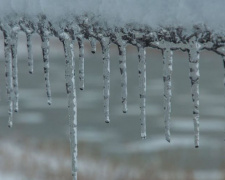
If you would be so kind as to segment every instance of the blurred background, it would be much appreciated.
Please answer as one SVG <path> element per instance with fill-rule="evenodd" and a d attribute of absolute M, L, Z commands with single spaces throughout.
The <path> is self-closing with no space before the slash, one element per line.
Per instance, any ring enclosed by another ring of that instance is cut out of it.
<path fill-rule="evenodd" d="M 137 68 L 138 62 L 137 49 L 132 46 L 127 46 L 128 94 L 128 113 L 123 115 L 120 94 L 120 78 L 117 47 L 111 44 L 111 89 L 110 110 L 111 124 L 105 124 L 103 113 L 102 80 L 102 58 L 101 49 L 98 43 L 96 54 L 91 54 L 90 44 L 86 41 L 85 46 L 85 91 L 80 91 L 77 87 L 78 107 L 78 138 L 79 142 L 78 151 L 79 168 L 78 173 L 79 180 L 189 180 L 225 180 L 224 116 L 224 106 L 225 102 L 223 81 L 224 73 L 221 57 L 214 53 L 205 51 L 201 52 L 200 67 L 200 148 L 194 149 L 194 141 L 190 85 L 187 53 L 179 51 L 174 51 L 172 113 L 171 117 L 172 121 L 171 129 L 172 139 L 171 144 L 164 140 L 163 88 L 162 71 L 162 56 L 159 50 L 147 48 L 147 140 L 141 140 L 140 135 L 139 108 L 138 77 Z M 0 37 L 0 120 L 0 180 L 71 180 L 71 164 L 69 146 L 69 132 L 67 110 L 67 100 L 64 75 L 64 57 L 62 43 L 55 38 L 51 38 L 50 45 L 50 76 L 53 102 L 50 107 L 47 103 L 44 80 L 40 37 L 36 35 L 32 37 L 34 60 L 34 73 L 30 76 L 28 72 L 26 38 L 22 32 L 19 37 L 18 56 L 19 80 L 19 112 L 14 114 L 14 126 L 10 130 L 7 126 L 8 116 L 7 109 L 8 109 L 4 75 L 4 65 L 3 36 L 1 32 Z M 76 61 L 78 64 L 78 45 L 75 46 Z"/>

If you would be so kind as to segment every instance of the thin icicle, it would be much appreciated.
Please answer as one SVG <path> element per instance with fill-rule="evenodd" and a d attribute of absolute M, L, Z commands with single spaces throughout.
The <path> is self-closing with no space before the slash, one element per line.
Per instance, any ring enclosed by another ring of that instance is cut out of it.
<path fill-rule="evenodd" d="M 11 42 L 12 41 L 11 47 L 12 59 L 12 69 L 13 85 L 14 94 L 13 103 L 14 111 L 17 112 L 18 112 L 18 100 L 19 96 L 18 91 L 18 72 L 17 57 L 17 53 L 18 39 L 18 35 L 15 31 L 12 36 Z"/>
<path fill-rule="evenodd" d="M 110 122 L 109 113 L 109 107 L 110 89 L 110 62 L 109 45 L 109 39 L 107 38 L 102 37 L 101 39 L 101 43 L 103 56 L 103 87 L 104 105 L 104 110 L 105 122 L 108 123 Z"/>
<path fill-rule="evenodd" d="M 223 60 L 223 61 L 224 71 L 225 69 L 225 56 L 222 56 Z M 224 88 L 225 86 L 225 72 L 224 74 Z"/>
<path fill-rule="evenodd" d="M 69 38 L 66 34 L 63 34 L 61 38 L 63 43 L 65 55 L 65 72 L 66 86 L 68 101 L 68 114 L 69 118 L 70 134 L 70 145 L 72 161 L 72 172 L 73 180 L 77 180 L 77 152 L 78 154 L 77 145 L 77 106 L 75 77 L 75 73 L 74 54 L 74 48 L 73 44 Z"/>
<path fill-rule="evenodd" d="M 118 46 L 119 52 L 119 65 L 121 76 L 121 95 L 123 107 L 123 113 L 126 113 L 127 111 L 127 75 L 126 58 L 126 45 L 124 44 L 122 44 Z"/>
<path fill-rule="evenodd" d="M 140 103 L 140 108 L 141 112 L 140 116 L 141 126 L 141 138 L 144 139 L 146 138 L 146 51 L 144 47 L 140 46 L 139 48 L 138 46 L 138 55 L 139 61 L 138 66 L 139 84 Z"/>
<path fill-rule="evenodd" d="M 222 55 L 223 63 L 224 71 L 225 69 L 225 55 Z M 225 71 L 224 73 L 224 77 L 223 81 L 224 87 L 225 89 Z M 225 112 L 224 110 L 224 114 L 225 116 Z M 224 140 L 225 142 L 225 139 Z"/>
<path fill-rule="evenodd" d="M 200 56 L 199 51 L 199 47 L 200 45 L 196 42 L 194 42 L 192 47 L 189 50 L 189 63 L 190 71 L 189 75 L 191 82 L 191 86 L 192 100 L 194 104 L 193 115 L 194 128 L 195 138 L 195 147 L 198 148 L 199 146 L 199 79 L 200 75 L 199 68 L 199 60 Z"/>
<path fill-rule="evenodd" d="M 32 47 L 31 38 L 31 34 L 27 33 L 26 35 L 27 41 L 28 56 L 28 63 L 29 73 L 32 74 L 33 72 L 33 58 Z"/>
<path fill-rule="evenodd" d="M 90 38 L 91 50 L 91 51 L 93 54 L 96 53 L 96 39 L 94 38 Z"/>
<path fill-rule="evenodd" d="M 82 36 L 81 36 L 79 37 L 78 38 L 79 54 L 79 86 L 80 90 L 83 90 L 84 88 L 84 44 L 83 40 L 84 41 Z"/>
<path fill-rule="evenodd" d="M 13 125 L 13 91 L 12 74 L 12 54 L 10 44 L 11 46 L 11 40 L 9 36 L 5 31 L 4 33 L 4 42 L 5 60 L 5 70 L 6 86 L 8 98 L 8 102 L 9 106 L 8 110 L 9 118 L 8 123 L 8 127 L 12 127 Z"/>
<path fill-rule="evenodd" d="M 44 35 L 42 37 L 41 35 L 42 43 L 42 50 L 44 65 L 44 75 L 46 88 L 47 98 L 48 103 L 50 106 L 52 102 L 51 97 L 51 88 L 49 78 L 49 37 Z"/>
<path fill-rule="evenodd" d="M 164 109 L 165 131 L 165 137 L 168 142 L 170 142 L 170 126 L 171 122 L 170 118 L 171 114 L 171 98 L 172 94 L 171 87 L 172 87 L 171 82 L 172 69 L 173 57 L 173 51 L 170 50 L 170 48 L 167 48 L 162 51 L 163 55 L 163 72 L 164 90 Z"/>

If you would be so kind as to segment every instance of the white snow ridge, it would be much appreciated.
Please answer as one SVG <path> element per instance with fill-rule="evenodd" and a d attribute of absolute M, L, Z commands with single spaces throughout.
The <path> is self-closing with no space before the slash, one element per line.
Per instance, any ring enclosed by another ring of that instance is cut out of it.
<path fill-rule="evenodd" d="M 219 54 L 223 58 L 225 66 L 225 52 L 224 48 L 225 39 L 224 35 L 225 31 L 224 10 L 225 0 L 219 0 L 216 2 L 209 0 L 139 0 L 66 0 L 0 0 L 0 28 L 4 36 L 5 66 L 5 74 L 6 84 L 9 106 L 8 112 L 9 116 L 9 127 L 13 126 L 13 113 L 19 111 L 18 102 L 19 95 L 18 91 L 17 48 L 18 34 L 21 30 L 26 34 L 27 40 L 28 61 L 29 73 L 33 73 L 33 60 L 31 38 L 32 34 L 36 33 L 40 35 L 42 42 L 42 49 L 44 65 L 44 75 L 46 87 L 47 100 L 49 105 L 51 104 L 51 87 L 49 79 L 49 38 L 53 36 L 57 37 L 63 43 L 65 58 L 65 71 L 66 87 L 68 98 L 68 111 L 70 130 L 70 135 L 73 179 L 77 180 L 77 107 L 75 73 L 74 48 L 74 43 L 78 40 L 79 48 L 79 89 L 84 90 L 84 39 L 89 40 L 92 47 L 92 52 L 95 53 L 96 49 L 96 41 L 100 42 L 102 48 L 103 60 L 103 103 L 105 122 L 110 123 L 109 105 L 110 91 L 110 44 L 113 43 L 117 45 L 119 50 L 119 58 L 121 77 L 121 101 L 123 105 L 122 112 L 127 113 L 127 85 L 126 46 L 130 44 L 137 47 L 139 60 L 138 66 L 140 107 L 141 137 L 146 139 L 146 47 L 161 49 L 163 56 L 164 105 L 165 119 L 165 132 L 166 140 L 170 142 L 170 119 L 172 90 L 171 78 L 173 67 L 173 51 L 178 50 L 187 51 L 189 55 L 189 60 L 191 89 L 193 104 L 193 116 L 195 136 L 195 147 L 199 147 L 199 80 L 200 76 L 199 67 L 200 52 L 205 49 Z"/>

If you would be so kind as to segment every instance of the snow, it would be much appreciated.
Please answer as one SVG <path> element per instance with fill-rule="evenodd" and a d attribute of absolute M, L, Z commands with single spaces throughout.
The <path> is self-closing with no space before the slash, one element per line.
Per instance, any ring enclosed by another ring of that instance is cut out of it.
<path fill-rule="evenodd" d="M 87 13 L 92 13 L 97 16 L 99 15 L 111 25 L 116 25 L 120 24 L 122 27 L 124 24 L 133 23 L 145 24 L 155 28 L 161 26 L 181 26 L 188 27 L 200 23 L 205 24 L 214 30 L 223 29 L 225 25 L 224 21 L 225 13 L 224 9 L 225 1 L 221 0 L 214 1 L 208 0 L 156 0 L 142 0 L 138 1 L 134 0 L 85 0 L 31 0 L 1 0 L 0 16 L 4 16 L 11 13 L 34 15 L 41 13 L 47 14 L 49 16 L 54 19 L 61 18 L 65 16 L 70 16 L 71 14 L 80 15 Z"/>

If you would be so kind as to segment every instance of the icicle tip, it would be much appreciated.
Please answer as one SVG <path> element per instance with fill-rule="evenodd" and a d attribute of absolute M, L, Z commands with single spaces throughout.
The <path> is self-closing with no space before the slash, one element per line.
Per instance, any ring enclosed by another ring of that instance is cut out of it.
<path fill-rule="evenodd" d="M 123 113 L 127 113 L 127 110 L 123 110 Z"/>
<path fill-rule="evenodd" d="M 48 105 L 51 105 L 52 104 L 52 100 L 51 99 L 47 101 Z"/>
<path fill-rule="evenodd" d="M 8 122 L 8 127 L 11 128 L 12 128 L 13 124 L 13 122 L 11 121 Z"/>
<path fill-rule="evenodd" d="M 110 123 L 110 119 L 107 119 L 106 118 L 105 123 L 109 124 Z"/>
<path fill-rule="evenodd" d="M 170 143 L 171 142 L 170 138 L 166 138 L 166 141 Z"/>
<path fill-rule="evenodd" d="M 146 133 L 141 133 L 141 138 L 142 140 L 146 139 Z"/>
<path fill-rule="evenodd" d="M 124 104 L 124 101 L 122 101 L 123 105 L 123 110 L 122 111 L 123 113 L 127 113 L 128 109 L 127 107 L 127 103 L 125 102 Z"/>

